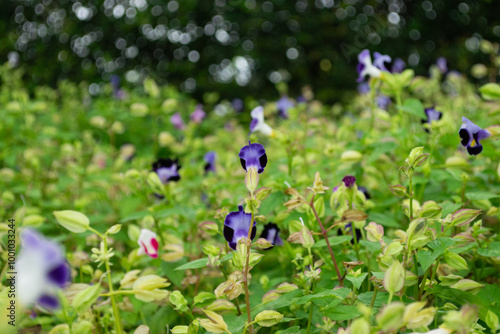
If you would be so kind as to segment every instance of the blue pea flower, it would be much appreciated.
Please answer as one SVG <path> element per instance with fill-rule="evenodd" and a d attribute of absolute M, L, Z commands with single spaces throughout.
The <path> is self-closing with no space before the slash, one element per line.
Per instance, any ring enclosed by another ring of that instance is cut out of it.
<path fill-rule="evenodd" d="M 426 108 L 425 111 L 427 118 L 426 120 L 421 120 L 422 124 L 426 123 L 430 124 L 434 121 L 437 121 L 441 119 L 442 117 L 442 113 L 433 108 Z M 426 132 L 429 132 L 428 129 L 425 129 Z"/>
<path fill-rule="evenodd" d="M 239 240 L 243 238 L 247 238 L 250 226 L 251 218 L 251 214 L 244 212 L 243 207 L 241 205 L 237 207 L 239 211 L 229 212 L 226 217 L 224 223 L 224 228 L 223 232 L 224 236 L 230 247 L 234 250 L 236 250 L 236 247 Z M 255 220 L 252 227 L 251 237 L 252 241 L 255 237 L 256 233 L 256 223 Z"/>
<path fill-rule="evenodd" d="M 467 147 L 467 150 L 470 155 L 477 155 L 482 152 L 483 147 L 480 143 L 480 140 L 488 138 L 492 134 L 486 130 L 481 128 L 465 117 L 462 117 L 462 125 L 459 131 L 459 135 L 461 138 L 461 144 L 465 147 Z"/>
<path fill-rule="evenodd" d="M 35 303 L 46 308 L 53 309 L 57 308 L 59 304 L 56 294 L 57 290 L 64 287 L 70 282 L 71 274 L 69 266 L 60 247 L 55 243 L 46 239 L 40 234 L 34 230 L 30 229 L 24 229 L 21 233 L 21 249 L 17 259 L 16 268 L 18 275 L 18 295 L 20 303 L 27 306 Z"/>
<path fill-rule="evenodd" d="M 156 173 L 163 184 L 165 184 L 171 181 L 180 181 L 180 176 L 178 172 L 181 167 L 179 164 L 177 159 L 175 160 L 160 158 L 152 164 L 152 170 Z"/>
<path fill-rule="evenodd" d="M 263 172 L 267 164 L 267 157 L 266 152 L 262 144 L 255 143 L 251 144 L 249 140 L 249 145 L 244 146 L 239 153 L 240 161 L 243 168 L 246 171 L 251 168 L 256 168 L 259 174 Z"/>
<path fill-rule="evenodd" d="M 287 95 L 283 95 L 277 102 L 276 104 L 278 111 L 278 115 L 283 118 L 287 119 L 289 117 L 288 110 L 294 106 L 293 102 L 289 99 Z"/>
<path fill-rule="evenodd" d="M 276 224 L 272 223 L 269 223 L 264 226 L 264 229 L 261 234 L 260 237 L 265 239 L 274 246 L 282 246 L 284 241 L 280 238 L 279 234 L 280 230 Z M 269 249 L 273 247 L 270 247 L 266 249 Z"/>
<path fill-rule="evenodd" d="M 216 157 L 216 153 L 213 151 L 209 151 L 211 152 L 207 152 L 204 156 L 204 159 L 205 163 L 206 163 L 204 167 L 205 173 L 211 172 L 215 173 L 216 172 L 215 161 Z"/>

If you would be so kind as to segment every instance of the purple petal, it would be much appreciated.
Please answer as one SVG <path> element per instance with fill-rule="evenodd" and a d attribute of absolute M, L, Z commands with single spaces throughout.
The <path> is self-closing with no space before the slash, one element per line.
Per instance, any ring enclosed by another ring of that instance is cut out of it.
<path fill-rule="evenodd" d="M 391 72 L 396 73 L 401 73 L 406 67 L 406 63 L 400 58 L 396 58 L 393 63 L 391 70 Z"/>
<path fill-rule="evenodd" d="M 427 122 L 430 123 L 430 122 L 440 120 L 442 116 L 442 113 L 438 111 L 433 108 L 427 108 L 426 107 L 425 112 L 427 116 Z"/>
<path fill-rule="evenodd" d="M 249 145 L 244 146 L 239 153 L 240 161 L 246 172 L 249 168 L 254 167 L 258 169 L 258 173 L 263 173 L 264 169 L 267 164 L 267 156 L 263 145 L 256 143 L 253 144 L 249 143 Z"/>
<path fill-rule="evenodd" d="M 447 62 L 446 58 L 442 57 L 440 57 L 436 60 L 436 64 L 441 73 L 446 73 L 448 71 L 447 66 Z"/>
<path fill-rule="evenodd" d="M 343 181 L 346 187 L 349 188 L 353 186 L 354 186 L 356 179 L 355 177 L 351 175 L 348 175 L 344 177 L 342 181 Z"/>
<path fill-rule="evenodd" d="M 244 213 L 243 206 L 238 206 L 239 211 L 233 212 L 228 213 L 225 219 L 224 224 L 224 235 L 226 240 L 229 244 L 232 249 L 236 249 L 236 245 L 238 241 L 242 238 L 247 238 L 251 220 L 251 214 Z M 252 240 L 255 236 L 256 230 L 255 226 L 256 224 L 254 220 L 251 236 Z"/>
<path fill-rule="evenodd" d="M 50 309 L 54 309 L 58 308 L 59 304 L 58 300 L 55 296 L 44 294 L 46 295 L 43 295 L 39 298 L 38 303 L 45 308 Z"/>
<path fill-rule="evenodd" d="M 65 264 L 64 262 L 57 266 L 48 273 L 48 276 L 49 280 L 60 287 L 64 287 L 70 280 L 71 275 L 69 267 L 66 263 Z"/>
<path fill-rule="evenodd" d="M 378 52 L 374 52 L 374 60 L 373 65 L 380 69 L 380 70 L 388 72 L 387 68 L 385 67 L 384 63 L 388 63 L 391 61 L 391 57 L 387 55 L 383 55 Z"/>

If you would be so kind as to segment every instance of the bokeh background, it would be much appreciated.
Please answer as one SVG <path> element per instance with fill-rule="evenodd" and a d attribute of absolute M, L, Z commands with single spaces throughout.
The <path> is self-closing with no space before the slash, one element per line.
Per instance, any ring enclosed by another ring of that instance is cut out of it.
<path fill-rule="evenodd" d="M 493 66 L 489 61 L 491 55 L 480 51 L 481 40 L 497 41 L 500 37 L 499 1 L 475 1 L 323 0 L 217 0 L 213 1 L 179 0 L 4 0 L 0 14 L 0 58 L 10 66 L 23 68 L 23 80 L 31 91 L 38 85 L 56 85 L 59 80 L 68 79 L 75 82 L 87 81 L 92 95 L 99 95 L 114 73 L 121 78 L 121 84 L 131 88 L 142 83 L 144 77 L 151 77 L 161 84 L 172 84 L 200 99 L 206 92 L 217 92 L 219 98 L 231 99 L 250 95 L 256 98 L 272 99 L 279 95 L 275 85 L 286 82 L 290 96 L 299 96 L 304 85 L 310 85 L 317 98 L 326 102 L 333 102 L 346 97 L 346 93 L 355 89 L 357 54 L 367 48 L 401 58 L 420 75 L 427 75 L 429 66 L 441 56 L 448 60 L 448 67 L 470 76 L 474 65 Z M 489 80 L 484 69 L 475 67 L 480 73 L 474 77 L 478 85 Z"/>

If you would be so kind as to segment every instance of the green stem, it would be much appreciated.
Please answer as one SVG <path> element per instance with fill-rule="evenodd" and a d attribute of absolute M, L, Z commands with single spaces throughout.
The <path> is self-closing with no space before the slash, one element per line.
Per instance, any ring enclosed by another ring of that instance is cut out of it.
<path fill-rule="evenodd" d="M 374 284 L 374 292 L 371 300 L 370 307 L 372 310 L 376 299 L 376 297 L 378 293 L 378 286 Z"/>
<path fill-rule="evenodd" d="M 248 244 L 247 249 L 246 264 L 244 270 L 244 275 L 243 280 L 245 292 L 246 310 L 247 313 L 248 327 L 249 334 L 253 333 L 252 319 L 251 315 L 250 302 L 250 295 L 248 287 L 249 260 L 251 251 L 251 235 L 253 228 L 254 217 L 254 213 L 252 211 L 251 215 L 251 219 L 249 227 L 248 235 L 247 240 Z"/>
<path fill-rule="evenodd" d="M 421 301 L 421 299 L 424 289 L 426 282 L 427 277 L 431 268 L 430 266 L 426 271 L 424 275 L 423 279 L 421 283 L 419 292 L 418 293 L 418 300 Z"/>
<path fill-rule="evenodd" d="M 312 321 L 313 311 L 314 305 L 312 301 L 310 301 L 311 303 L 309 311 L 308 323 L 307 328 L 307 334 L 310 334 L 310 330 Z M 314 294 L 314 289 L 315 285 L 313 281 L 311 287 L 311 295 Z"/>
<path fill-rule="evenodd" d="M 413 187 L 412 180 L 412 176 L 410 173 L 409 180 L 409 189 L 410 207 L 410 222 L 413 218 Z"/>
<path fill-rule="evenodd" d="M 101 297 L 108 297 L 118 295 L 129 295 L 137 293 L 136 291 L 132 290 L 123 290 L 121 291 L 115 291 L 107 293 L 100 294 Z"/>
<path fill-rule="evenodd" d="M 115 320 L 115 326 L 117 334 L 121 334 L 121 320 L 119 310 L 118 310 L 115 298 L 111 279 L 111 272 L 109 263 L 109 259 L 106 258 L 105 263 L 105 268 L 106 266 L 108 284 L 109 288 L 109 292 Z M 108 250 L 107 245 L 107 239 L 105 234 L 102 239 L 104 246 L 104 252 L 106 255 Z"/>

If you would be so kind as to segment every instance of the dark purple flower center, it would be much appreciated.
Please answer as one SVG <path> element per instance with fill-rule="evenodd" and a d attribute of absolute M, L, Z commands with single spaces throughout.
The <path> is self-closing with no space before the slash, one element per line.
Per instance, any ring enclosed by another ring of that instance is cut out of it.
<path fill-rule="evenodd" d="M 348 175 L 344 177 L 342 181 L 343 181 L 346 187 L 348 188 L 352 187 L 355 183 L 356 182 L 356 178 L 355 177 L 351 175 Z"/>

